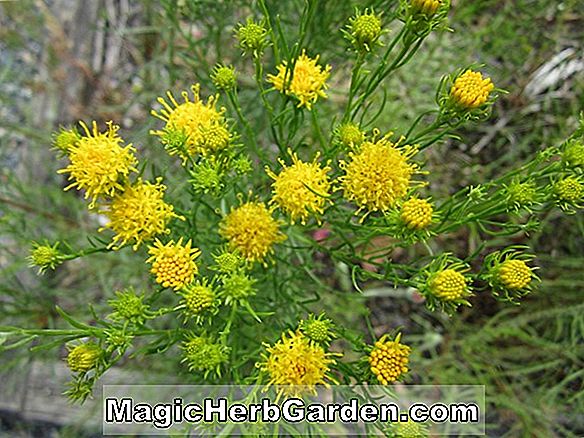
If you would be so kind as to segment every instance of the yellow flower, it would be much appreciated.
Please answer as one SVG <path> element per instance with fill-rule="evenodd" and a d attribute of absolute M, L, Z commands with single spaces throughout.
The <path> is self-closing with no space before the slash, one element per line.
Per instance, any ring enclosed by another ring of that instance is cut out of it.
<path fill-rule="evenodd" d="M 346 198 L 355 202 L 361 208 L 358 210 L 366 209 L 370 211 L 385 211 L 391 208 L 401 198 L 407 194 L 412 175 L 416 170 L 416 166 L 408 162 L 408 158 L 413 154 L 414 149 L 410 148 L 399 149 L 385 137 L 375 141 L 367 141 L 363 143 L 358 151 L 349 153 L 350 162 L 341 161 L 341 168 L 345 170 L 345 175 L 341 177 L 342 186 Z"/>
<path fill-rule="evenodd" d="M 451 98 L 463 108 L 470 109 L 478 108 L 487 102 L 490 92 L 493 90 L 494 86 L 490 78 L 483 78 L 482 73 L 468 70 L 457 77 L 450 91 Z"/>
<path fill-rule="evenodd" d="M 304 106 L 308 109 L 311 109 L 312 104 L 316 102 L 319 96 L 325 98 L 327 97 L 324 91 L 327 87 L 325 82 L 330 74 L 331 66 L 327 65 L 324 69 L 317 64 L 319 56 L 313 59 L 309 58 L 303 50 L 301 55 L 297 58 L 292 70 L 287 72 L 288 68 L 288 64 L 285 60 L 277 67 L 278 71 L 277 75 L 268 74 L 268 82 L 271 82 L 277 90 L 288 95 L 292 95 L 299 101 L 298 107 Z"/>
<path fill-rule="evenodd" d="M 205 152 L 205 133 L 213 127 L 217 125 L 224 126 L 225 122 L 223 117 L 224 109 L 216 110 L 216 103 L 217 96 L 210 96 L 206 104 L 201 101 L 199 96 L 200 84 L 196 84 L 191 87 L 193 95 L 193 100 L 191 101 L 187 92 L 183 90 L 182 95 L 184 102 L 179 104 L 168 90 L 167 95 L 170 104 L 162 97 L 158 98 L 158 102 L 164 107 L 159 111 L 152 111 L 151 114 L 167 123 L 164 130 L 151 131 L 151 134 L 156 135 L 163 138 L 167 135 L 165 131 L 175 131 L 184 132 L 187 136 L 186 143 L 186 147 L 190 155 Z M 176 150 L 169 150 L 170 155 L 176 153 Z"/>
<path fill-rule="evenodd" d="M 74 347 L 69 350 L 67 358 L 67 366 L 74 372 L 86 372 L 96 367 L 103 353 L 100 347 L 96 344 L 92 342 L 81 344 Z"/>
<path fill-rule="evenodd" d="M 336 383 L 329 375 L 330 367 L 335 361 L 330 353 L 326 353 L 323 347 L 299 333 L 290 331 L 283 334 L 281 339 L 272 346 L 266 345 L 267 354 L 262 354 L 263 361 L 255 366 L 268 373 L 270 378 L 268 385 L 280 385 L 284 387 L 281 391 L 291 395 L 297 395 L 304 392 L 315 392 L 315 385 L 326 384 L 330 381 Z"/>
<path fill-rule="evenodd" d="M 404 223 L 410 228 L 421 230 L 428 227 L 432 223 L 433 208 L 431 203 L 423 199 L 411 198 L 403 203 L 400 216 Z"/>
<path fill-rule="evenodd" d="M 150 240 L 158 234 L 168 233 L 167 224 L 172 217 L 184 219 L 173 212 L 173 206 L 164 202 L 163 198 L 166 187 L 160 182 L 162 178 L 158 178 L 154 184 L 140 179 L 132 185 L 126 187 L 124 192 L 115 196 L 102 212 L 108 217 L 109 223 L 101 229 L 110 228 L 116 233 L 110 246 L 116 249 L 131 241 L 135 242 L 133 247 L 135 251 L 142 242 Z"/>
<path fill-rule="evenodd" d="M 79 122 L 85 132 L 85 136 L 81 136 L 78 140 L 68 145 L 67 150 L 70 163 L 67 167 L 58 171 L 58 173 L 70 173 L 68 180 L 75 181 L 65 188 L 66 191 L 74 187 L 85 190 L 85 199 L 91 198 L 89 208 L 93 208 L 98 197 L 105 196 L 112 196 L 123 189 L 123 180 L 127 178 L 130 172 L 136 171 L 135 165 L 137 161 L 134 155 L 135 149 L 130 145 L 122 147 L 123 140 L 117 134 L 119 127 L 110 121 L 107 125 L 107 131 L 103 133 L 98 132 L 97 123 L 93 121 L 92 132 L 84 122 Z"/>
<path fill-rule="evenodd" d="M 198 268 L 195 262 L 196 258 L 201 254 L 200 249 L 191 247 L 191 239 L 183 246 L 181 237 L 177 242 L 171 241 L 164 245 L 157 238 L 153 246 L 149 246 L 149 253 L 151 257 L 147 259 L 147 263 L 152 263 L 151 273 L 156 276 L 156 282 L 167 288 L 172 288 L 178 290 L 191 283 L 198 272 Z"/>
<path fill-rule="evenodd" d="M 238 251 L 240 255 L 249 261 L 263 261 L 267 255 L 273 252 L 273 245 L 284 240 L 285 236 L 279 231 L 279 223 L 274 219 L 264 203 L 258 202 L 247 202 L 232 210 L 223 220 L 220 224 L 220 234 L 228 240 L 231 248 Z"/>
<path fill-rule="evenodd" d="M 532 273 L 531 269 L 524 261 L 515 259 L 507 259 L 499 267 L 498 275 L 500 280 L 507 288 L 515 290 L 522 289 L 528 286 L 532 279 Z"/>
<path fill-rule="evenodd" d="M 411 0 L 411 6 L 414 11 L 430 16 L 434 15 L 440 6 L 442 1 L 438 0 Z"/>
<path fill-rule="evenodd" d="M 292 157 L 292 165 L 287 167 L 282 160 L 278 160 L 284 169 L 277 175 L 266 167 L 266 172 L 274 181 L 272 185 L 273 191 L 273 197 L 269 204 L 275 204 L 290 216 L 292 223 L 299 219 L 303 225 L 310 215 L 322 215 L 327 196 L 329 196 L 330 184 L 327 174 L 330 170 L 329 166 L 322 167 L 317 163 L 318 153 L 313 162 L 307 163 L 298 159 L 297 155 L 289 151 Z"/>
<path fill-rule="evenodd" d="M 409 355 L 412 349 L 408 346 L 400 343 L 401 333 L 392 341 L 387 340 L 388 336 L 386 334 L 376 342 L 368 358 L 369 364 L 371 371 L 376 377 L 379 382 L 384 385 L 394 382 L 399 379 L 399 377 L 408 372 Z"/>
<path fill-rule="evenodd" d="M 430 285 L 430 289 L 433 295 L 444 301 L 452 301 L 464 298 L 467 294 L 467 288 L 466 279 L 463 274 L 453 269 L 445 269 L 445 270 L 438 272 L 431 282 Z"/>

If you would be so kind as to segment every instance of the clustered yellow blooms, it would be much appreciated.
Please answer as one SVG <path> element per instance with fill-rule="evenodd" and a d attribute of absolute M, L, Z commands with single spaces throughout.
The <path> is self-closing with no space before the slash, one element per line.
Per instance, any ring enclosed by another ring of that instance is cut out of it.
<path fill-rule="evenodd" d="M 183 238 L 181 237 L 176 243 L 172 240 L 166 244 L 161 243 L 157 238 L 153 246 L 149 246 L 149 253 L 151 256 L 146 263 L 152 263 L 151 273 L 156 276 L 156 282 L 167 288 L 172 288 L 178 290 L 191 283 L 198 272 L 198 268 L 195 262 L 196 258 L 200 256 L 201 252 L 198 248 L 191 247 L 193 241 L 189 240 L 186 244 L 182 244 Z"/>
<path fill-rule="evenodd" d="M 509 289 L 516 290 L 522 289 L 528 286 L 532 279 L 532 272 L 530 267 L 522 260 L 509 259 L 506 260 L 500 265 L 498 273 L 499 278 L 502 284 Z"/>
<path fill-rule="evenodd" d="M 134 241 L 134 249 L 138 248 L 140 244 L 153 238 L 157 235 L 169 232 L 167 225 L 172 217 L 183 218 L 174 213 L 172 205 L 166 203 L 163 199 L 166 188 L 161 182 L 161 178 L 158 178 L 155 183 L 138 179 L 134 184 L 127 186 L 123 192 L 115 196 L 102 212 L 106 215 L 109 221 L 100 231 L 106 228 L 110 228 L 116 233 L 110 247 L 116 249 L 129 242 Z"/>
<path fill-rule="evenodd" d="M 158 102 L 164 107 L 158 111 L 152 111 L 153 115 L 166 122 L 165 130 L 184 132 L 187 136 L 186 145 L 190 155 L 208 152 L 208 148 L 215 149 L 222 147 L 228 143 L 230 134 L 225 125 L 224 109 L 217 110 L 216 105 L 217 96 L 210 96 L 206 104 L 200 100 L 200 85 L 196 84 L 191 87 L 193 95 L 192 102 L 186 91 L 182 92 L 184 103 L 178 103 L 170 91 L 166 93 L 170 104 L 162 97 L 158 98 Z M 152 130 L 151 134 L 162 137 L 166 136 L 164 130 Z M 209 133 L 213 135 L 213 141 L 207 144 Z M 171 155 L 177 151 L 169 151 Z"/>
<path fill-rule="evenodd" d="M 412 198 L 403 203 L 400 215 L 401 218 L 407 227 L 414 229 L 421 230 L 426 228 L 432 223 L 433 208 L 431 203 L 424 199 Z"/>
<path fill-rule="evenodd" d="M 340 178 L 346 199 L 356 202 L 360 209 L 385 212 L 394 206 L 398 200 L 404 197 L 409 189 L 412 176 L 416 171 L 416 165 L 409 163 L 408 159 L 416 150 L 408 147 L 398 149 L 386 136 L 376 141 L 372 140 L 363 142 L 358 151 L 349 153 L 349 162 L 341 161 L 340 166 L 346 173 Z"/>
<path fill-rule="evenodd" d="M 485 104 L 489 97 L 490 92 L 493 90 L 494 86 L 490 78 L 483 78 L 482 73 L 469 70 L 467 70 L 456 78 L 450 92 L 450 94 L 455 103 L 466 109 L 475 109 Z"/>
<path fill-rule="evenodd" d="M 286 237 L 279 229 L 279 223 L 273 218 L 271 213 L 263 202 L 250 201 L 245 203 L 238 207 L 232 209 L 230 213 L 224 218 L 220 224 L 220 234 L 229 241 L 230 248 L 236 251 L 248 261 L 253 262 L 258 261 L 262 262 L 269 254 L 273 252 L 273 245 L 286 239 Z"/>
<path fill-rule="evenodd" d="M 430 286 L 430 290 L 433 295 L 444 301 L 455 301 L 464 298 L 467 294 L 467 286 L 466 279 L 463 274 L 453 269 L 446 269 L 437 273 L 431 282 Z"/>
<path fill-rule="evenodd" d="M 293 164 L 287 167 L 283 160 L 278 160 L 284 169 L 277 175 L 266 167 L 266 172 L 274 181 L 272 185 L 273 191 L 273 196 L 270 203 L 276 205 L 290 217 L 292 223 L 299 219 L 303 225 L 311 215 L 321 215 L 330 190 L 330 184 L 327 174 L 331 168 L 327 166 L 323 167 L 317 162 L 318 156 L 310 163 L 299 160 L 296 154 L 290 152 Z"/>
<path fill-rule="evenodd" d="M 409 355 L 412 349 L 408 346 L 400 343 L 401 337 L 401 333 L 393 340 L 389 340 L 386 334 L 376 342 L 368 358 L 370 369 L 380 383 L 384 385 L 397 381 L 402 375 L 408 372 Z"/>
<path fill-rule="evenodd" d="M 289 69 L 287 61 L 283 61 L 277 68 L 278 72 L 277 75 L 268 74 L 268 81 L 273 84 L 275 89 L 287 95 L 291 95 L 299 101 L 298 107 L 305 107 L 310 110 L 313 103 L 317 101 L 319 97 L 326 98 L 327 96 L 324 91 L 327 87 L 326 82 L 330 74 L 331 66 L 327 65 L 324 69 L 318 64 L 319 56 L 313 59 L 309 58 L 303 50 L 301 55 L 294 61 L 294 67 Z"/>
<path fill-rule="evenodd" d="M 68 190 L 74 187 L 85 190 L 85 199 L 90 198 L 89 208 L 93 208 L 98 198 L 105 196 L 111 197 L 123 190 L 124 181 L 130 173 L 136 171 L 135 165 L 137 161 L 134 155 L 135 150 L 132 145 L 122 146 L 123 140 L 117 133 L 119 127 L 108 122 L 106 132 L 100 134 L 97 124 L 94 120 L 91 131 L 85 123 L 79 122 L 86 133 L 68 146 L 67 151 L 70 164 L 57 173 L 69 173 L 69 179 L 74 181 L 64 189 Z"/>
<path fill-rule="evenodd" d="M 96 367 L 103 353 L 99 346 L 91 341 L 86 343 L 77 345 L 69 350 L 67 358 L 67 366 L 74 372 L 86 372 Z"/>
<path fill-rule="evenodd" d="M 328 374 L 330 366 L 334 364 L 333 354 L 325 352 L 323 347 L 306 337 L 299 331 L 294 332 L 290 331 L 281 335 L 283 336 L 272 346 L 266 346 L 267 354 L 262 355 L 264 361 L 256 365 L 263 371 L 267 372 L 270 378 L 268 385 L 280 385 L 285 387 L 281 389 L 284 393 L 295 395 L 305 392 L 314 392 L 315 385 L 326 384 L 330 381 L 336 383 Z"/>

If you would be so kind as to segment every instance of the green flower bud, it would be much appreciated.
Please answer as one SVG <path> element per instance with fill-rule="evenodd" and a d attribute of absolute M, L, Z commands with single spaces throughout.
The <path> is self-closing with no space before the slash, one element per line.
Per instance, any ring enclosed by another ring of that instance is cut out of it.
<path fill-rule="evenodd" d="M 240 48 L 247 54 L 253 54 L 253 56 L 258 57 L 262 55 L 263 51 L 268 45 L 267 37 L 268 33 L 262 22 L 255 22 L 251 19 L 248 19 L 245 25 L 239 23 L 239 27 L 236 31 L 236 38 L 238 39 Z"/>
<path fill-rule="evenodd" d="M 236 73 L 234 67 L 230 66 L 217 65 L 214 69 L 211 75 L 211 79 L 215 87 L 219 90 L 229 91 L 235 88 L 237 81 Z"/>
<path fill-rule="evenodd" d="M 52 246 L 47 243 L 45 244 L 40 244 L 33 241 L 33 246 L 28 257 L 31 266 L 35 266 L 39 268 L 39 273 L 44 273 L 48 268 L 53 270 L 64 261 L 64 255 L 58 250 L 59 242 L 57 242 Z"/>
<path fill-rule="evenodd" d="M 229 348 L 219 343 L 215 343 L 205 335 L 201 336 L 197 336 L 193 334 L 189 334 L 186 341 L 182 345 L 183 352 L 184 356 L 181 362 L 186 363 L 190 371 L 200 372 L 204 372 L 205 377 L 213 370 L 220 376 L 220 366 L 228 360 Z"/>
<path fill-rule="evenodd" d="M 148 317 L 149 306 L 143 303 L 144 297 L 136 295 L 133 290 L 130 289 L 126 291 L 116 292 L 116 298 L 108 301 L 108 303 L 115 311 L 109 316 L 114 320 L 124 320 L 136 325 L 142 325 Z"/>

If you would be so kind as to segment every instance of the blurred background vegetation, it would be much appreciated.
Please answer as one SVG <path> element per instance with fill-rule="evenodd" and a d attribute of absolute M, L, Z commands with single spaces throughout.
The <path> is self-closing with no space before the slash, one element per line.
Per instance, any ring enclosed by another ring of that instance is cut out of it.
<path fill-rule="evenodd" d="M 148 114 L 159 96 L 169 89 L 176 91 L 200 81 L 205 96 L 211 93 L 210 71 L 217 62 L 233 64 L 239 73 L 240 101 L 256 132 L 260 148 L 272 148 L 263 112 L 257 103 L 252 63 L 242 57 L 233 37 L 234 25 L 260 13 L 256 1 L 229 0 L 26 0 L 0 2 L 0 324 L 42 328 L 63 326 L 55 305 L 86 321 L 88 301 L 99 311 L 116 290 L 130 286 L 143 289 L 149 284 L 146 270 L 134 268 L 143 263 L 145 254 L 121 251 L 76 260 L 38 277 L 25 260 L 31 241 L 63 240 L 75 247 L 87 246 L 87 236 L 94 235 L 102 218 L 87 212 L 86 203 L 74 192 L 64 193 L 65 179 L 55 171 L 64 166 L 50 149 L 52 131 L 80 120 L 114 121 L 122 126 L 122 135 L 137 147 L 140 158 L 165 173 L 170 190 L 182 189 L 165 154 L 147 132 L 159 124 Z M 324 259 L 315 260 L 315 272 L 334 292 L 326 296 L 327 312 L 342 324 L 365 325 L 363 315 L 370 312 L 375 332 L 380 334 L 401 326 L 414 349 L 412 382 L 427 384 L 486 384 L 488 436 L 533 437 L 584 436 L 584 223 L 582 215 L 566 215 L 555 209 L 542 219 L 541 231 L 517 236 L 515 243 L 527 243 L 538 256 L 542 286 L 518 306 L 502 305 L 488 295 L 474 297 L 473 306 L 450 318 L 426 311 L 424 305 L 388 284 L 372 282 L 362 285 L 363 294 L 346 294 L 353 287 L 346 267 Z M 539 149 L 559 143 L 577 127 L 578 113 L 584 109 L 584 6 L 581 0 L 499 0 L 453 1 L 450 26 L 455 31 L 432 34 L 413 61 L 384 84 L 388 104 L 376 124 L 385 131 L 403 132 L 420 113 L 434 107 L 434 94 L 442 75 L 475 63 L 509 94 L 500 98 L 489 121 L 459 131 L 461 141 L 447 140 L 426 153 L 433 196 L 444 196 L 462 187 L 486 181 Z M 333 65 L 328 105 L 318 109 L 330 125 L 320 127 L 329 133 L 344 101 L 352 66 L 340 31 L 356 7 L 389 8 L 395 1 L 320 1 L 305 44 L 312 54 L 322 53 L 322 62 Z M 0 392 L 8 387 L 15 372 L 25 374 L 34 362 L 62 359 L 64 350 L 54 349 L 31 356 L 25 349 L 0 355 Z M 12 413 L 0 414 L 0 433 L 46 436 L 79 436 L 80 429 L 26 423 Z M 279 15 L 287 39 L 293 42 L 302 0 L 266 1 L 273 16 Z M 180 374 L 185 383 L 189 377 L 175 364 L 158 360 L 127 361 L 130 369 Z M 477 230 L 468 227 L 443 244 L 466 254 L 480 244 Z M 308 120 L 304 143 L 315 150 L 314 134 Z M 267 57 L 264 71 L 272 73 L 275 64 Z M 395 261 L 407 255 L 396 252 Z"/>

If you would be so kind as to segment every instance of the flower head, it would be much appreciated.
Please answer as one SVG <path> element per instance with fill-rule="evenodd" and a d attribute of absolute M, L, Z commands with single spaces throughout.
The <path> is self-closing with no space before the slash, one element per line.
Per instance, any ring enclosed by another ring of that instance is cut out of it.
<path fill-rule="evenodd" d="M 143 303 L 144 295 L 136 295 L 134 291 L 130 289 L 130 290 L 116 292 L 116 298 L 108 301 L 108 304 L 113 308 L 114 312 L 111 316 L 113 320 L 123 320 L 138 325 L 142 325 L 147 318 L 147 313 L 149 309 L 149 306 Z"/>
<path fill-rule="evenodd" d="M 537 201 L 537 195 L 536 186 L 533 181 L 528 181 L 522 182 L 518 180 L 514 180 L 507 186 L 505 186 L 505 192 L 507 204 L 510 209 L 518 210 L 522 208 L 528 208 Z"/>
<path fill-rule="evenodd" d="M 237 251 L 230 251 L 226 249 L 222 249 L 218 254 L 212 256 L 216 264 L 211 268 L 221 273 L 226 274 L 230 274 L 238 271 L 244 266 L 245 260 L 241 257 Z"/>
<path fill-rule="evenodd" d="M 336 337 L 333 331 L 334 327 L 334 323 L 330 319 L 326 318 L 324 312 L 317 317 L 313 314 L 309 315 L 308 319 L 300 321 L 299 330 L 307 337 L 315 342 L 328 344 L 332 339 Z"/>
<path fill-rule="evenodd" d="M 584 143 L 580 140 L 570 140 L 565 146 L 564 150 L 562 154 L 562 161 L 570 167 L 579 168 L 584 168 Z"/>
<path fill-rule="evenodd" d="M 191 283 L 198 272 L 198 268 L 195 262 L 196 258 L 201 254 L 200 250 L 191 246 L 192 244 L 190 239 L 184 246 L 182 236 L 176 243 L 172 240 L 166 244 L 162 244 L 157 238 L 153 246 L 149 246 L 149 253 L 151 256 L 146 263 L 152 263 L 151 273 L 156 276 L 156 282 L 167 288 L 172 288 L 178 290 Z"/>
<path fill-rule="evenodd" d="M 346 34 L 355 48 L 360 51 L 371 51 L 375 44 L 377 44 L 382 33 L 381 20 L 381 16 L 374 13 L 373 9 L 370 11 L 366 9 L 364 12 L 357 11 L 355 16 L 350 18 L 348 26 L 348 31 Z"/>
<path fill-rule="evenodd" d="M 474 109 L 482 106 L 488 101 L 490 93 L 493 90 L 494 86 L 490 78 L 483 78 L 482 73 L 469 70 L 467 70 L 457 77 L 454 82 L 450 91 L 450 95 L 454 102 L 461 107 L 467 109 Z"/>
<path fill-rule="evenodd" d="M 85 190 L 85 199 L 90 199 L 89 208 L 93 208 L 98 197 L 107 196 L 111 197 L 122 190 L 124 181 L 130 173 L 136 171 L 135 165 L 137 161 L 134 155 L 135 149 L 130 145 L 122 146 L 123 141 L 117 134 L 119 127 L 111 122 L 107 122 L 107 131 L 103 133 L 98 132 L 97 123 L 93 122 L 91 132 L 85 123 L 79 122 L 86 134 L 68 146 L 67 151 L 70 163 L 67 167 L 58 171 L 58 173 L 69 173 L 69 179 L 74 181 L 64 189 L 76 188 Z"/>
<path fill-rule="evenodd" d="M 345 175 L 341 177 L 342 187 L 346 198 L 353 201 L 362 209 L 370 211 L 385 211 L 394 206 L 397 201 L 405 196 L 410 186 L 411 178 L 416 170 L 416 166 L 408 162 L 408 158 L 413 154 L 414 149 L 406 147 L 399 149 L 385 137 L 375 141 L 365 141 L 357 151 L 349 153 L 350 161 L 346 162 L 342 161 L 340 166 L 345 170 Z"/>
<path fill-rule="evenodd" d="M 331 66 L 327 65 L 324 69 L 318 64 L 319 56 L 313 59 L 308 57 L 303 50 L 301 55 L 296 59 L 293 68 L 289 69 L 287 61 L 284 61 L 277 67 L 278 71 L 277 75 L 268 74 L 268 81 L 273 84 L 277 90 L 287 95 L 291 95 L 299 101 L 298 107 L 304 106 L 310 110 L 313 103 L 317 101 L 319 97 L 326 98 L 327 96 L 324 91 L 327 87 L 325 82 L 330 74 Z"/>
<path fill-rule="evenodd" d="M 235 68 L 231 66 L 217 65 L 214 69 L 211 75 L 211 79 L 215 87 L 219 90 L 229 91 L 236 87 L 237 79 Z"/>
<path fill-rule="evenodd" d="M 370 370 L 379 382 L 384 385 L 397 381 L 402 375 L 408 372 L 409 355 L 412 349 L 408 346 L 400 343 L 401 337 L 401 333 L 393 340 L 388 340 L 388 334 L 376 341 L 369 355 L 368 359 Z"/>
<path fill-rule="evenodd" d="M 212 286 L 207 283 L 206 278 L 201 281 L 197 281 L 184 287 L 180 293 L 183 298 L 181 303 L 184 307 L 184 312 L 189 316 L 198 317 L 205 312 L 213 311 L 216 307 L 217 303 L 215 291 Z"/>
<path fill-rule="evenodd" d="M 484 262 L 484 274 L 481 276 L 490 284 L 494 297 L 502 297 L 501 300 L 517 303 L 518 299 L 526 295 L 531 292 L 534 281 L 539 279 L 534 272 L 535 268 L 531 268 L 527 263 L 535 257 L 526 253 L 517 251 L 516 248 L 525 249 L 522 247 L 511 247 L 501 251 L 497 251 L 486 256 Z"/>
<path fill-rule="evenodd" d="M 168 147 L 169 154 L 173 155 L 179 153 L 186 159 L 185 154 L 191 155 L 208 152 L 206 143 L 209 135 L 213 136 L 212 144 L 216 147 L 217 130 L 222 128 L 226 130 L 224 116 L 224 109 L 217 110 L 216 105 L 217 96 L 210 96 L 206 104 L 201 101 L 199 94 L 200 87 L 198 83 L 192 86 L 193 100 L 191 101 L 187 92 L 182 92 L 184 103 L 178 103 L 170 92 L 166 93 L 170 104 L 161 97 L 157 101 L 164 107 L 157 112 L 153 110 L 151 114 L 167 123 L 163 130 L 151 131 L 151 134 L 159 136 L 163 140 L 168 137 L 168 132 L 178 131 L 186 135 L 184 150 L 178 150 Z M 225 131 L 222 130 L 221 138 L 225 140 Z"/>
<path fill-rule="evenodd" d="M 401 438 L 428 438 L 428 431 L 427 427 L 422 423 L 416 422 L 409 418 L 404 422 L 402 421 L 392 424 L 392 430 L 396 437 Z"/>
<path fill-rule="evenodd" d="M 214 195 L 218 195 L 224 187 L 223 180 L 223 175 L 220 162 L 211 157 L 207 158 L 209 159 L 202 160 L 195 164 L 194 164 L 190 173 L 191 177 L 189 181 L 195 191 L 205 193 L 210 193 Z"/>
<path fill-rule="evenodd" d="M 433 205 L 428 201 L 423 199 L 411 198 L 403 203 L 401 210 L 400 217 L 409 229 L 410 228 L 419 230 L 427 228 L 432 222 L 433 217 Z"/>
<path fill-rule="evenodd" d="M 183 354 L 184 356 L 181 362 L 184 362 L 188 365 L 189 371 L 204 372 L 204 378 L 213 371 L 220 376 L 220 366 L 228 360 L 230 349 L 224 345 L 214 342 L 208 337 L 204 335 L 198 336 L 190 333 L 182 344 Z"/>
<path fill-rule="evenodd" d="M 359 126 L 352 122 L 348 122 L 340 125 L 337 129 L 336 133 L 340 142 L 346 147 L 351 148 L 355 148 L 361 145 L 364 140 L 364 134 L 359 127 Z"/>
<path fill-rule="evenodd" d="M 261 354 L 264 361 L 256 365 L 263 371 L 267 372 L 270 378 L 268 385 L 282 385 L 281 391 L 290 394 L 299 394 L 303 392 L 315 392 L 315 385 L 324 384 L 332 380 L 328 374 L 331 366 L 335 361 L 330 353 L 326 353 L 322 346 L 307 338 L 302 333 L 289 331 L 283 334 L 280 340 L 272 346 L 266 346 L 267 354 Z"/>
<path fill-rule="evenodd" d="M 28 257 L 31 266 L 37 266 L 39 269 L 39 273 L 43 273 L 48 269 L 53 270 L 64 261 L 64 255 L 58 250 L 59 242 L 57 242 L 53 245 L 45 244 L 40 244 L 33 241 L 33 246 Z"/>
<path fill-rule="evenodd" d="M 411 0 L 410 3 L 413 12 L 423 14 L 430 17 L 436 13 L 438 9 L 441 5 L 441 0 Z"/>
<path fill-rule="evenodd" d="M 227 305 L 234 304 L 240 304 L 245 305 L 248 299 L 252 297 L 256 294 L 256 289 L 254 288 L 255 280 L 243 272 L 234 272 L 232 273 L 221 277 L 222 286 L 220 295 Z"/>
<path fill-rule="evenodd" d="M 429 287 L 432 294 L 441 300 L 446 301 L 455 301 L 464 298 L 467 294 L 467 283 L 464 275 L 454 269 L 446 269 L 437 273 L 430 282 Z"/>
<path fill-rule="evenodd" d="M 168 233 L 167 224 L 172 217 L 182 218 L 173 212 L 173 206 L 164 202 L 163 198 L 166 187 L 162 184 L 159 177 L 155 183 L 139 180 L 132 185 L 127 186 L 123 192 L 116 195 L 103 211 L 110 222 L 103 228 L 110 228 L 116 233 L 110 246 L 118 248 L 131 241 L 135 242 L 133 247 L 136 251 L 140 244 L 153 238 L 158 234 Z"/>
<path fill-rule="evenodd" d="M 53 133 L 53 144 L 54 148 L 60 151 L 65 154 L 68 154 L 70 149 L 82 138 L 79 132 L 74 128 L 70 129 L 60 128 L 59 132 Z"/>
<path fill-rule="evenodd" d="M 557 197 L 559 201 L 567 203 L 575 204 L 583 198 L 584 194 L 584 183 L 578 177 L 574 176 L 568 176 L 556 182 L 554 186 L 554 190 Z"/>
<path fill-rule="evenodd" d="M 67 364 L 71 371 L 84 373 L 96 367 L 103 355 L 103 351 L 98 345 L 93 342 L 82 343 L 69 349 L 67 360 Z"/>
<path fill-rule="evenodd" d="M 260 57 L 269 43 L 267 39 L 268 32 L 263 23 L 264 22 L 256 22 L 251 19 L 248 19 L 245 25 L 240 24 L 236 31 L 236 38 L 238 39 L 240 48 L 247 54 L 252 54 L 256 57 Z"/>
<path fill-rule="evenodd" d="M 262 261 L 273 251 L 273 245 L 284 240 L 285 236 L 280 232 L 278 223 L 272 216 L 265 204 L 260 202 L 247 202 L 232 210 L 223 220 L 220 224 L 220 234 L 228 240 L 231 248 L 238 251 L 245 259 L 251 262 Z"/>
<path fill-rule="evenodd" d="M 317 162 L 318 156 L 310 163 L 299 160 L 296 154 L 290 152 L 293 164 L 287 167 L 282 160 L 278 160 L 284 169 L 277 175 L 266 167 L 266 172 L 274 181 L 272 185 L 273 191 L 273 196 L 270 203 L 276 205 L 289 215 L 292 223 L 299 219 L 304 225 L 310 215 L 321 215 L 330 190 L 330 183 L 327 174 L 331 169 L 327 166 L 323 167 Z"/>
<path fill-rule="evenodd" d="M 510 289 L 522 289 L 528 286 L 532 279 L 532 274 L 531 270 L 523 260 L 519 260 L 507 259 L 500 265 L 498 274 L 501 283 Z"/>

